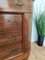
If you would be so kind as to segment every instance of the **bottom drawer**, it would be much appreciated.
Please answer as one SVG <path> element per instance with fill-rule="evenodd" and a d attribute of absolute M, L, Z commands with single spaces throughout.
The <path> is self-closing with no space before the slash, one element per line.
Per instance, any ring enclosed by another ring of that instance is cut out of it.
<path fill-rule="evenodd" d="M 22 52 L 22 46 L 21 42 L 19 42 L 15 44 L 11 44 L 6 46 L 0 47 L 0 60 L 4 60 L 5 59 L 13 56 L 18 54 Z"/>

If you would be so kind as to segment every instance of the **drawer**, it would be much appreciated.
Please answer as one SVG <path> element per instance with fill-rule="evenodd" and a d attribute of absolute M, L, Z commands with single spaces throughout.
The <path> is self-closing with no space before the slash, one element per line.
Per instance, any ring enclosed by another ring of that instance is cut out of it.
<path fill-rule="evenodd" d="M 0 46 L 0 59 L 2 59 L 3 60 L 3 59 L 11 57 L 16 55 L 22 52 L 22 43 L 20 42 L 16 43 L 10 44 L 4 46 Z"/>
<path fill-rule="evenodd" d="M 3 8 L 0 8 L 0 11 L 4 11 L 7 12 L 5 11 L 12 12 L 32 12 L 32 0 L 5 0 L 7 1 L 3 0 L 4 1 L 1 0 L 0 1 L 2 4 L 0 4 L 0 6 Z M 5 5 L 3 5 L 4 3 Z M 5 4 L 5 3 L 6 3 L 7 4 Z"/>
<path fill-rule="evenodd" d="M 2 36 L 1 34 L 0 39 L 0 46 L 3 45 L 14 43 L 16 43 L 20 41 L 22 41 L 22 35 L 21 34 L 17 34 L 14 33 L 5 35 Z"/>
<path fill-rule="evenodd" d="M 14 28 L 16 29 L 17 27 L 18 29 L 22 27 L 22 15 L 20 14 L 1 14 L 0 17 L 0 28 L 9 28 L 9 29 L 13 27 Z"/>
<path fill-rule="evenodd" d="M 18 10 L 16 11 L 18 12 L 28 12 L 32 11 L 32 0 L 8 0 L 9 7 L 12 9 Z"/>
<path fill-rule="evenodd" d="M 22 41 L 22 15 L 20 14 L 4 14 L 2 15 L 1 13 L 0 17 L 1 21 L 0 22 L 1 23 L 0 26 L 0 45 L 4 44 L 8 44 L 19 41 Z"/>

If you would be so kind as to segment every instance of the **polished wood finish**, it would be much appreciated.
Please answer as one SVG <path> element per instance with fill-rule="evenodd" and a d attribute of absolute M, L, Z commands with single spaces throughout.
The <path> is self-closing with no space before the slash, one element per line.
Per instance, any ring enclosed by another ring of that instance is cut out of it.
<path fill-rule="evenodd" d="M 20 13 L 27 12 L 32 12 L 32 0 L 4 0 L 2 1 L 0 0 L 2 4 L 2 8 L 1 6 L 2 10 L 0 8 L 0 11 L 4 10 L 2 11 L 11 12 L 20 12 L 18 13 L 22 12 Z M 8 4 L 5 4 L 6 3 Z M 0 5 L 1 5 L 1 4 L 0 3 Z M 4 4 L 6 5 L 3 5 Z"/>
<path fill-rule="evenodd" d="M 2 3 L 5 3 L 6 3 L 6 1 L 8 2 L 7 3 L 7 5 L 2 7 L 3 4 L 1 6 L 0 9 L 0 59 L 3 60 L 26 60 L 28 57 L 30 53 L 29 54 L 30 48 L 31 44 L 30 46 L 31 34 L 31 25 L 32 11 L 32 0 L 7 0 L 5 1 L 5 0 L 4 1 L 0 0 Z M 7 6 L 8 4 L 8 8 Z M 30 11 L 29 12 L 29 10 L 30 10 Z"/>

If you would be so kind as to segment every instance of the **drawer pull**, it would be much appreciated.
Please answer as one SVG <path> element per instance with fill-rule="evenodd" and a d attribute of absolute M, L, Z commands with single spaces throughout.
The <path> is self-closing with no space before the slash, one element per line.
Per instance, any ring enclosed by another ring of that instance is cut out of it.
<path fill-rule="evenodd" d="M 9 39 L 16 40 L 16 35 L 15 37 L 11 36 L 8 36 Z"/>
<path fill-rule="evenodd" d="M 20 50 L 19 48 L 15 48 L 17 49 L 12 49 L 7 53 L 9 53 L 8 56 L 10 56 L 18 53 Z"/>
<path fill-rule="evenodd" d="M 9 52 L 17 52 L 21 49 L 15 48 L 17 49 L 13 49 Z"/>
<path fill-rule="evenodd" d="M 23 0 L 14 0 L 14 3 L 19 6 L 23 6 L 24 4 Z"/>

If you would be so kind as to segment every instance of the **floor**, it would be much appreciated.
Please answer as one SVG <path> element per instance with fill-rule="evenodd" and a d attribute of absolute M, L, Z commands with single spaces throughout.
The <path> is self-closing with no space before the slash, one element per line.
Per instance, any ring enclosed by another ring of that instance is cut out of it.
<path fill-rule="evenodd" d="M 31 46 L 31 54 L 28 59 L 29 60 L 45 60 L 45 47 L 39 47 L 36 43 L 32 43 Z"/>

